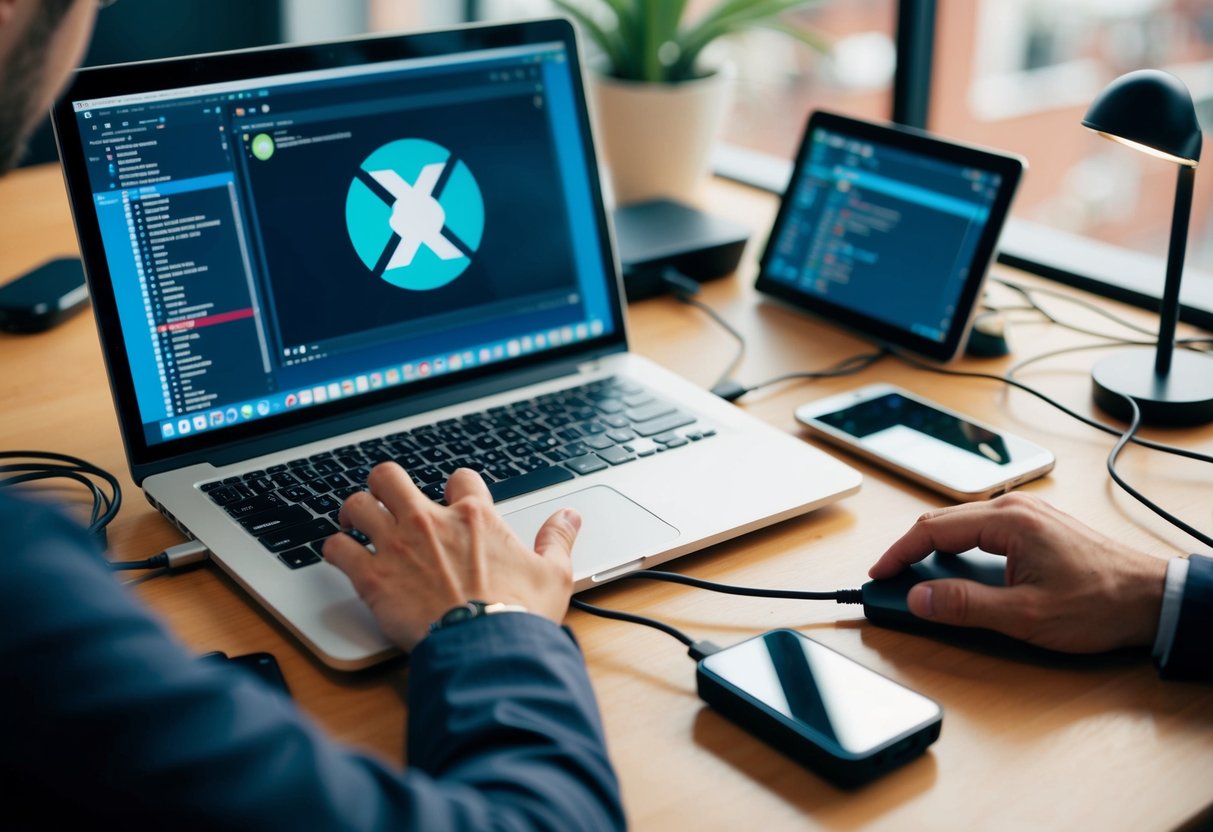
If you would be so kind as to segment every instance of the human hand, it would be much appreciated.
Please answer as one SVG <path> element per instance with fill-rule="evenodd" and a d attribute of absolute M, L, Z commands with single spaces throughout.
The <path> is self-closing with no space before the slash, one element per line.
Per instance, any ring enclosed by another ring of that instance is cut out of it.
<path fill-rule="evenodd" d="M 1006 587 L 993 587 L 963 579 L 928 580 L 912 588 L 907 599 L 912 614 L 944 624 L 991 629 L 1048 649 L 1076 653 L 1094 653 L 1132 645 L 1152 644 L 1155 639 L 1165 584 L 1166 562 L 1109 539 L 1035 497 L 1014 492 L 991 501 L 963 505 L 925 513 L 871 568 L 869 574 L 874 579 L 890 578 L 934 551 L 962 552 L 974 547 L 1007 557 Z"/>
<path fill-rule="evenodd" d="M 428 625 L 453 608 L 470 600 L 520 605 L 559 624 L 568 608 L 572 588 L 571 552 L 582 518 L 571 508 L 556 512 L 539 530 L 531 550 L 523 544 L 494 509 L 489 491 L 479 475 L 463 468 L 450 476 L 445 491 L 447 506 L 438 505 L 422 494 L 399 465 L 389 462 L 375 466 L 368 479 L 369 491 L 354 494 L 344 502 L 339 516 L 342 527 L 360 529 L 376 547 L 374 554 L 347 534 L 332 535 L 322 547 L 325 558 L 348 576 L 387 637 L 408 652 L 428 633 Z"/>

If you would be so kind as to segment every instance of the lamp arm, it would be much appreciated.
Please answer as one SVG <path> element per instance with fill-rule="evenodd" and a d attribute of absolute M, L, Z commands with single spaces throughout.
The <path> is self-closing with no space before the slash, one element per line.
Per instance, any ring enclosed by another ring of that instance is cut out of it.
<path fill-rule="evenodd" d="M 1184 264 L 1194 184 L 1195 166 L 1179 165 L 1164 289 L 1160 306 L 1160 324 L 1154 371 L 1158 377 L 1165 378 L 1170 372 L 1175 343 L 1175 334 L 1179 311 L 1179 296 Z"/>

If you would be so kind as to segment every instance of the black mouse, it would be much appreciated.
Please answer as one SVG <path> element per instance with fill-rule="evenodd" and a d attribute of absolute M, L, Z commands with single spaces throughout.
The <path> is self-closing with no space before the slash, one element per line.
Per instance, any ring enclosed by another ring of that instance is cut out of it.
<path fill-rule="evenodd" d="M 923 581 L 945 578 L 963 578 L 995 586 L 1005 586 L 1006 559 L 977 549 L 960 554 L 934 553 L 892 578 L 868 581 L 862 588 L 864 615 L 873 623 L 886 627 L 936 635 L 954 635 L 966 629 L 924 620 L 910 612 L 907 603 L 907 594 L 913 586 Z M 968 629 L 971 634 L 979 631 Z"/>

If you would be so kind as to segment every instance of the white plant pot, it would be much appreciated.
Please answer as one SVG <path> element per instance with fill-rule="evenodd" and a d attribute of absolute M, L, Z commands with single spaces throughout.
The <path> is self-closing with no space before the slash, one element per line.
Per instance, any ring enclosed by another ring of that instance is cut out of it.
<path fill-rule="evenodd" d="M 659 197 L 691 201 L 707 173 L 710 154 L 731 104 L 734 85 L 732 71 L 721 70 L 705 78 L 671 84 L 622 81 L 594 73 L 592 87 L 599 146 L 610 175 L 615 202 L 623 204 Z"/>

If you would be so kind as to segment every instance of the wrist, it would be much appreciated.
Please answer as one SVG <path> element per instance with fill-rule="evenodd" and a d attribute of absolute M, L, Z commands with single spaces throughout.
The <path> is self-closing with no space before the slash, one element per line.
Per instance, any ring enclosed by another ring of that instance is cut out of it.
<path fill-rule="evenodd" d="M 427 635 L 478 618 L 490 615 L 508 612 L 530 612 L 527 608 L 521 605 L 501 602 L 487 602 L 479 600 L 471 600 L 450 609 L 437 619 L 429 624 L 425 631 Z"/>
<path fill-rule="evenodd" d="M 1129 644 L 1153 646 L 1157 638 L 1166 582 L 1167 563 L 1164 559 L 1147 556 L 1140 561 L 1141 568 L 1131 574 L 1125 588 L 1126 593 L 1127 608 L 1135 624 Z"/>

